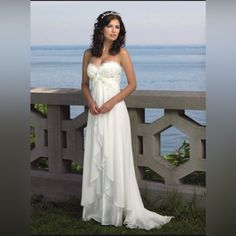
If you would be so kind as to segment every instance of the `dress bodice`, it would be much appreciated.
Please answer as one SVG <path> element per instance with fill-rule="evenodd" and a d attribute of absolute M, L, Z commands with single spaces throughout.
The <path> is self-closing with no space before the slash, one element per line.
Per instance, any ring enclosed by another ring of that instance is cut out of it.
<path fill-rule="evenodd" d="M 105 62 L 100 65 L 96 65 L 90 62 L 88 65 L 87 70 L 88 78 L 94 82 L 98 80 L 100 80 L 105 83 L 110 81 L 106 81 L 108 80 L 113 80 L 119 83 L 121 71 L 121 65 L 114 61 L 109 61 Z"/>
<path fill-rule="evenodd" d="M 93 98 L 97 103 L 97 104 L 101 106 L 105 101 L 110 99 L 113 96 L 117 94 L 120 90 L 120 77 L 122 69 L 121 65 L 119 63 L 110 60 L 110 61 L 105 62 L 100 65 L 96 65 L 90 62 L 89 63 L 87 67 L 87 74 L 89 78 L 89 87 Z"/>

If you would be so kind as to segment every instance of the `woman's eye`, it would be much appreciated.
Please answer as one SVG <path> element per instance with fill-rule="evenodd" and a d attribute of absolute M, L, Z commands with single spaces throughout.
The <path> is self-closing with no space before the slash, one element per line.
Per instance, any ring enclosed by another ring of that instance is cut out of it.
<path fill-rule="evenodd" d="M 106 26 L 109 28 L 110 28 L 114 27 L 111 25 Z M 120 27 L 119 26 L 115 26 L 116 29 L 120 29 Z"/>

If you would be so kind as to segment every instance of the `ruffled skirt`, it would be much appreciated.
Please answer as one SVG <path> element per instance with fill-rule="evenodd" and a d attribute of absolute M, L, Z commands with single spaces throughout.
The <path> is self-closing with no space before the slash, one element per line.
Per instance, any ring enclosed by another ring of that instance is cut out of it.
<path fill-rule="evenodd" d="M 86 133 L 83 171 L 82 194 L 81 204 L 83 207 L 83 214 L 82 219 L 86 221 L 93 219 L 99 222 L 103 225 L 107 225 L 122 226 L 123 223 L 130 228 L 140 228 L 148 230 L 154 228 L 158 228 L 170 221 L 173 216 L 164 216 L 148 210 L 144 208 L 137 183 L 134 166 L 132 149 L 131 136 L 130 121 L 127 109 L 124 100 L 115 105 L 111 111 L 105 114 L 93 115 L 89 112 Z M 101 87 L 91 92 L 99 107 L 100 106 L 120 91 L 113 92 Z"/>

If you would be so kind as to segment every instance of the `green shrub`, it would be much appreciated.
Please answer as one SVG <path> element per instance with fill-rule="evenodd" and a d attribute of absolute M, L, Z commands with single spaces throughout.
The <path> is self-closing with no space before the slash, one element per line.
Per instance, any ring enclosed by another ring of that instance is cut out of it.
<path fill-rule="evenodd" d="M 82 171 L 82 166 L 78 163 L 74 161 L 72 161 L 71 166 L 71 168 L 72 172 L 77 173 L 81 173 Z"/>
<path fill-rule="evenodd" d="M 185 139 L 184 141 L 180 147 L 179 146 L 178 150 L 172 153 L 165 155 L 164 154 L 164 158 L 173 164 L 173 165 L 178 166 L 189 160 L 190 154 L 190 145 Z"/>
<path fill-rule="evenodd" d="M 43 115 L 46 116 L 47 116 L 47 105 L 45 104 L 34 104 L 34 108 Z M 35 146 L 35 130 L 33 126 L 30 126 L 30 145 L 31 151 Z"/>
<path fill-rule="evenodd" d="M 47 104 L 34 104 L 34 108 L 43 114 L 43 115 L 47 115 L 48 109 Z"/>

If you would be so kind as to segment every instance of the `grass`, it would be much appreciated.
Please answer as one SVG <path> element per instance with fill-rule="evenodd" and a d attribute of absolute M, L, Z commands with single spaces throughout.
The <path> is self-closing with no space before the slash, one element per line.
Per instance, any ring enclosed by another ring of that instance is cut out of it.
<path fill-rule="evenodd" d="M 188 203 L 184 203 L 179 195 L 173 192 L 169 194 L 166 201 L 168 204 L 164 206 L 160 205 L 158 209 L 154 206 L 154 202 L 149 201 L 147 196 L 142 196 L 144 204 L 147 209 L 151 210 L 163 215 L 171 215 L 176 216 L 168 224 L 164 225 L 159 229 L 153 229 L 148 231 L 140 229 L 130 229 L 125 227 L 103 226 L 99 223 L 93 220 L 88 221 L 86 222 L 82 221 L 82 208 L 80 205 L 80 200 L 72 196 L 69 200 L 60 202 L 49 202 L 41 195 L 33 195 L 31 198 L 31 234 L 58 234 L 56 235 L 71 234 L 77 235 L 84 234 L 109 234 L 113 235 L 120 234 L 154 234 L 158 235 L 169 234 L 183 235 L 196 234 L 205 234 L 205 209 L 199 209 L 195 207 L 194 200 Z"/>

